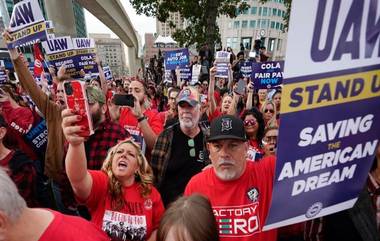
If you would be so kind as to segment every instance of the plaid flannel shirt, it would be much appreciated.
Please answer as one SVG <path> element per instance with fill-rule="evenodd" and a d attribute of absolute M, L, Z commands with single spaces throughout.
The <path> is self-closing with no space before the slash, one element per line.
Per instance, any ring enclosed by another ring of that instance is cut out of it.
<path fill-rule="evenodd" d="M 171 149 L 173 136 L 174 132 L 173 129 L 176 125 L 180 125 L 178 122 L 171 126 L 170 126 L 163 131 L 161 133 L 158 137 L 154 147 L 151 153 L 151 160 L 150 164 L 153 170 L 155 178 L 155 186 L 159 188 L 162 182 L 165 177 L 166 169 L 168 165 L 171 155 Z M 208 152 L 206 146 L 206 139 L 209 134 L 209 127 L 208 122 L 200 122 L 199 125 L 203 134 L 204 141 L 203 142 L 203 148 L 206 154 Z M 206 162 L 207 166 L 210 162 L 207 154 L 205 158 Z"/>
<path fill-rule="evenodd" d="M 117 144 L 120 141 L 125 139 L 129 137 L 129 133 L 117 123 L 113 122 L 109 119 L 107 119 L 101 123 L 97 129 L 96 129 L 94 134 L 90 136 L 88 140 L 85 143 L 86 154 L 87 160 L 87 168 L 93 170 L 100 170 L 110 148 Z"/>

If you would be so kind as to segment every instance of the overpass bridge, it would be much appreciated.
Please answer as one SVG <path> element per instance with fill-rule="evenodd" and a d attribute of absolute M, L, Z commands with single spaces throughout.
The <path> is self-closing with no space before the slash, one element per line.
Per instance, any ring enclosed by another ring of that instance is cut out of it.
<path fill-rule="evenodd" d="M 128 48 L 128 56 L 127 56 L 129 65 L 130 73 L 134 75 L 137 73 L 138 68 L 141 68 L 141 59 L 138 58 L 138 41 L 137 34 L 129 18 L 120 1 L 121 0 L 75 0 L 81 5 L 102 22 L 118 36 L 125 44 Z M 54 17 L 49 17 L 49 19 L 63 18 L 61 22 L 66 22 L 71 18 L 73 22 L 71 26 L 75 26 L 74 16 L 67 16 L 74 13 L 72 11 L 64 11 L 70 9 L 66 5 L 70 4 L 72 0 L 61 0 L 57 5 L 57 1 L 45 1 L 45 5 L 47 9 L 48 15 L 54 15 Z M 71 29 L 64 29 L 71 25 L 64 24 L 67 26 L 56 26 L 55 31 L 60 30 L 69 34 Z"/>

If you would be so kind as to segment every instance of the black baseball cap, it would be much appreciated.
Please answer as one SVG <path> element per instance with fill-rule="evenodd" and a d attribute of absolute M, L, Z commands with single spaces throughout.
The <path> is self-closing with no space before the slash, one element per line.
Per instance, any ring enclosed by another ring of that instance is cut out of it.
<path fill-rule="evenodd" d="M 208 142 L 225 139 L 234 139 L 243 141 L 247 141 L 244 125 L 242 120 L 232 115 L 223 115 L 211 121 L 210 134 L 210 135 L 207 140 Z"/>

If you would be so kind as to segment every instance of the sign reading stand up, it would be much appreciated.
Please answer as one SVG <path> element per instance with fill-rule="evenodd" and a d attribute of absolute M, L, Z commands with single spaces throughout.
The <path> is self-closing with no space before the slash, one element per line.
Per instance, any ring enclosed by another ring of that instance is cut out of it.
<path fill-rule="evenodd" d="M 301 222 L 332 214 L 353 207 L 366 184 L 369 170 L 373 162 L 380 135 L 380 45 L 379 24 L 380 5 L 378 1 L 367 0 L 359 1 L 354 0 L 336 1 L 317 0 L 313 1 L 293 0 L 289 26 L 281 106 L 281 117 L 272 203 L 264 229 L 266 230 Z"/>
<path fill-rule="evenodd" d="M 14 5 L 13 11 L 11 16 L 9 29 L 12 39 L 10 43 L 8 43 L 8 48 L 13 48 L 30 45 L 47 39 L 46 23 L 39 5 L 38 0 L 25 0 L 21 1 Z"/>

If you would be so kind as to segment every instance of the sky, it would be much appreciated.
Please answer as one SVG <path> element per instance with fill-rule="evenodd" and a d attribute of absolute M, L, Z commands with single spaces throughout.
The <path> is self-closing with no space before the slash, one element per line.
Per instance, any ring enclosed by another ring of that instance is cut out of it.
<path fill-rule="evenodd" d="M 147 17 L 144 15 L 137 15 L 136 12 L 129 2 L 129 0 L 120 0 L 130 19 L 134 27 L 138 32 L 140 36 L 142 41 L 142 46 L 144 43 L 144 33 L 156 33 L 156 25 L 155 18 L 151 17 Z M 87 31 L 89 33 L 110 33 L 112 37 L 116 38 L 117 36 L 106 26 L 101 22 L 93 15 L 85 9 L 85 15 Z"/>

